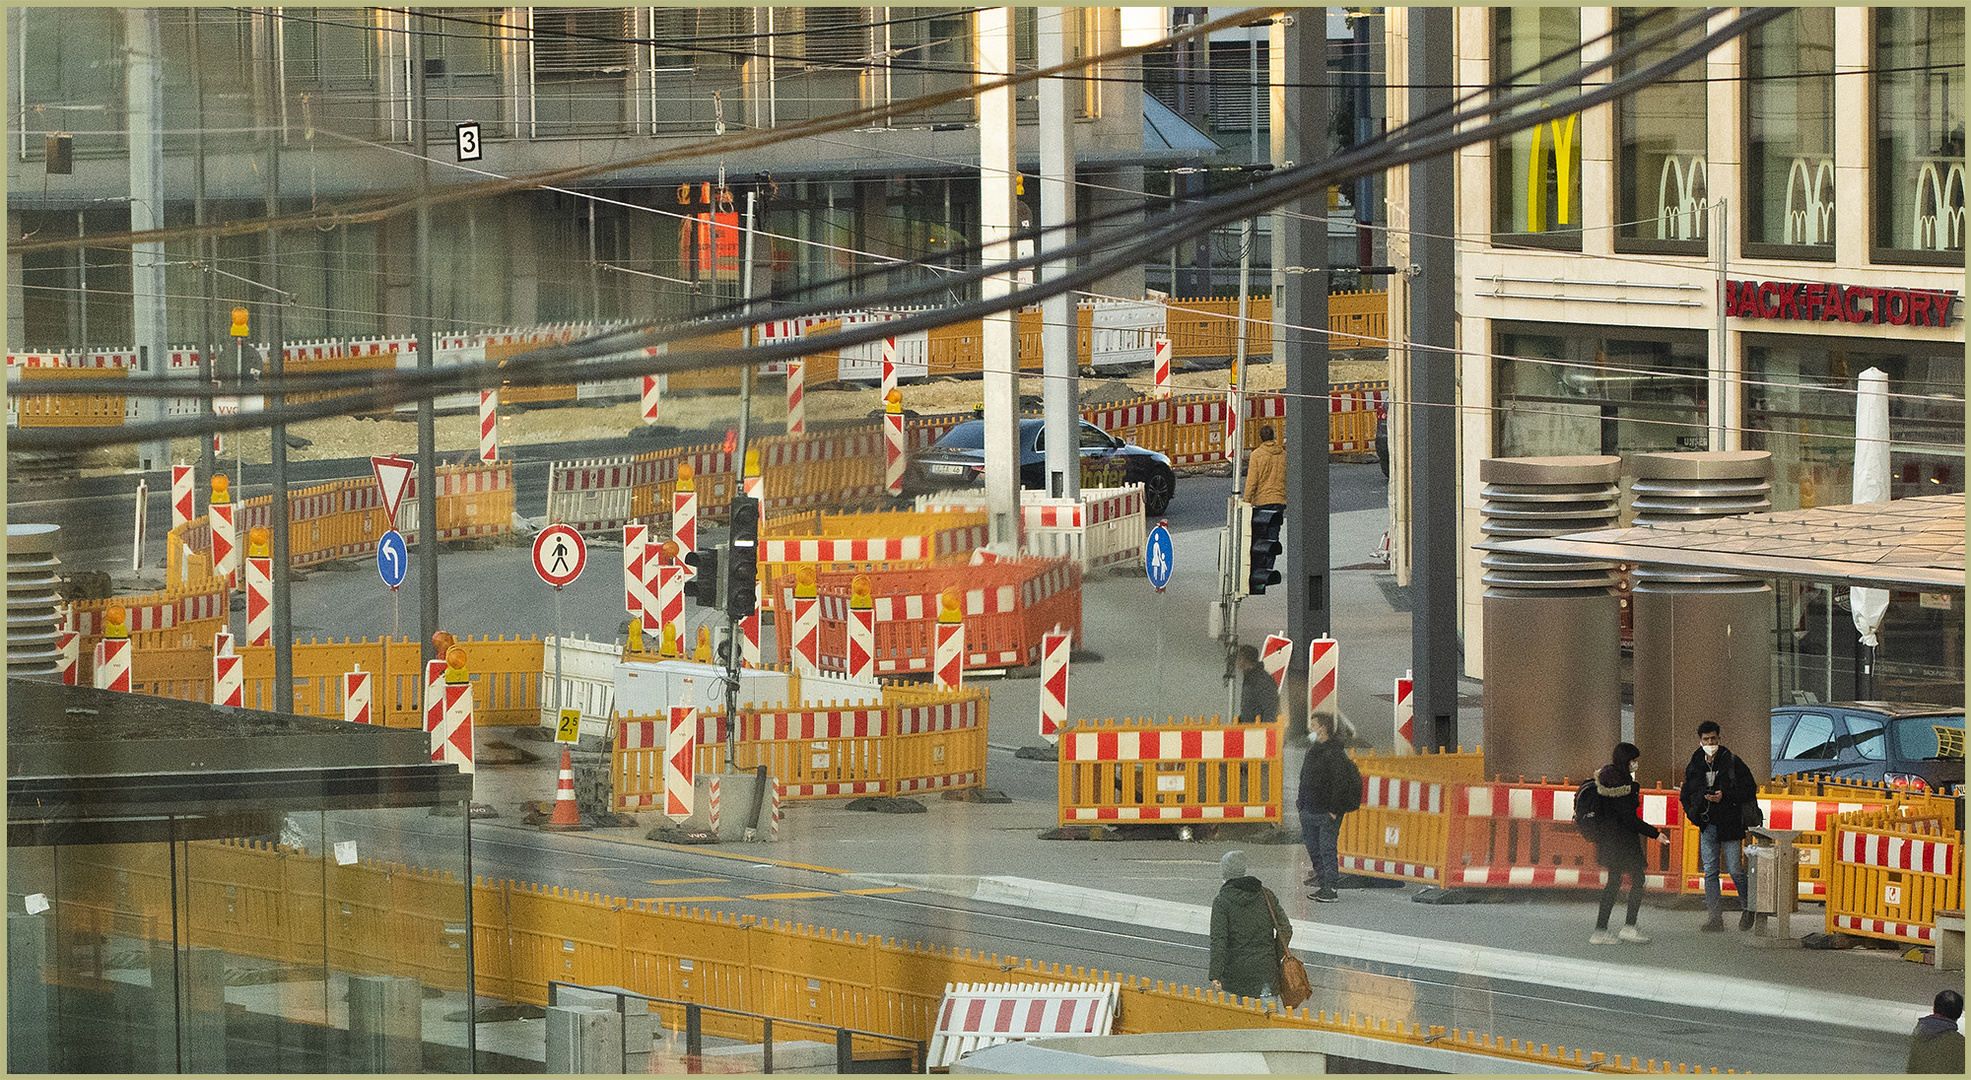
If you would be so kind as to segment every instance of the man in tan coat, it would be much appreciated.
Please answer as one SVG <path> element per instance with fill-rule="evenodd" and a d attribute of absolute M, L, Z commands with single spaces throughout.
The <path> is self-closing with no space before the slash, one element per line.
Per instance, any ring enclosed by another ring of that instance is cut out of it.
<path fill-rule="evenodd" d="M 1275 437 L 1274 429 L 1269 425 L 1260 428 L 1260 444 L 1250 455 L 1244 500 L 1256 507 L 1284 510 L 1287 499 L 1286 456 L 1282 445 Z"/>

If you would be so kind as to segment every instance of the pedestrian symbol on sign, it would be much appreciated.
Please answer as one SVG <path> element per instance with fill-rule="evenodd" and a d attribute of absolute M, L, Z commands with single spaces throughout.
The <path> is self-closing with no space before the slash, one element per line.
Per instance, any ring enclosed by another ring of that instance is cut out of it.
<path fill-rule="evenodd" d="M 1173 566 L 1173 543 L 1165 521 L 1161 521 L 1148 534 L 1145 549 L 1145 559 L 1146 575 L 1151 583 L 1159 592 L 1163 591 L 1171 579 Z"/>

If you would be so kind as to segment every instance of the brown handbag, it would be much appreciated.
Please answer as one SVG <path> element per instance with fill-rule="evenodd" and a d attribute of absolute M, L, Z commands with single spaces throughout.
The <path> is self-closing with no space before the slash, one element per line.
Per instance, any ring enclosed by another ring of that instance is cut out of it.
<path fill-rule="evenodd" d="M 1291 1010 L 1298 1007 L 1312 996 L 1312 987 L 1304 965 L 1287 947 L 1288 935 L 1282 933 L 1280 913 L 1273 896 L 1268 889 L 1269 910 L 1273 919 L 1276 939 L 1279 944 L 1279 971 L 1275 989 L 1286 1009 Z"/>

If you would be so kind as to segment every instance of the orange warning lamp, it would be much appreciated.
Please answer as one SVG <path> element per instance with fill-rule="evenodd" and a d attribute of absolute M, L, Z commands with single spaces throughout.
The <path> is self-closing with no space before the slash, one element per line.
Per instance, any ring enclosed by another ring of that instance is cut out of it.
<path fill-rule="evenodd" d="M 249 335 L 248 325 L 249 311 L 246 307 L 236 307 L 231 310 L 231 325 L 230 336 L 243 339 Z"/>
<path fill-rule="evenodd" d="M 760 471 L 759 452 L 757 448 L 749 448 L 746 452 L 744 460 L 743 473 L 744 477 L 759 477 Z"/>
<path fill-rule="evenodd" d="M 795 582 L 794 597 L 804 599 L 816 598 L 817 593 L 814 567 L 808 564 L 802 564 L 795 570 Z"/>
<path fill-rule="evenodd" d="M 211 479 L 212 491 L 210 503 L 225 505 L 230 504 L 229 478 L 224 473 L 215 473 Z"/>
<path fill-rule="evenodd" d="M 886 397 L 885 402 L 886 412 L 890 415 L 900 415 L 902 406 L 902 396 L 899 388 L 892 388 Z"/>
<path fill-rule="evenodd" d="M 850 608 L 858 610 L 867 610 L 872 608 L 873 604 L 871 593 L 872 587 L 870 578 L 866 575 L 858 574 L 851 580 Z"/>
<path fill-rule="evenodd" d="M 104 611 L 105 624 L 103 637 L 107 639 L 128 639 L 127 616 L 127 610 L 122 605 L 112 605 Z"/>
<path fill-rule="evenodd" d="M 249 557 L 266 557 L 270 554 L 268 545 L 269 537 L 267 528 L 257 526 L 248 531 L 248 548 L 247 553 Z"/>
<path fill-rule="evenodd" d="M 457 642 L 456 636 L 446 631 L 440 630 L 434 632 L 431 638 L 435 651 L 441 655 L 446 655 Z"/>
<path fill-rule="evenodd" d="M 680 550 L 679 545 L 673 540 L 666 540 L 660 546 L 661 557 L 663 561 L 660 565 L 667 563 L 673 563 L 677 561 Z"/>
<path fill-rule="evenodd" d="M 962 623 L 962 616 L 960 608 L 960 590 L 955 586 L 950 586 L 940 592 L 940 609 L 937 622 L 944 624 Z"/>
<path fill-rule="evenodd" d="M 459 685 L 469 681 L 469 676 L 466 670 L 468 655 L 465 649 L 455 645 L 446 650 L 445 657 L 446 667 L 445 680 L 448 685 Z"/>
<path fill-rule="evenodd" d="M 711 642 L 710 627 L 701 625 L 698 629 L 697 644 L 694 652 L 693 659 L 703 664 L 711 661 Z"/>
<path fill-rule="evenodd" d="M 678 467 L 676 490 L 687 492 L 695 491 L 693 484 L 694 470 L 689 463 L 681 463 Z"/>

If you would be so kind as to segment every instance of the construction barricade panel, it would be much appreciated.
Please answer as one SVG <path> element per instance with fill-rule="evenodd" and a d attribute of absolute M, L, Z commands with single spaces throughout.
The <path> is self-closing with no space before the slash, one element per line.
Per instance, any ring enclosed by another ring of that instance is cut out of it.
<path fill-rule="evenodd" d="M 1936 944 L 1936 912 L 1962 910 L 1963 835 L 1952 828 L 1952 817 L 1902 818 L 1883 811 L 1862 811 L 1837 815 L 1830 824 L 1832 855 L 1827 878 L 1826 930 L 1921 944 Z"/>
<path fill-rule="evenodd" d="M 1148 720 L 1078 721 L 1061 730 L 1058 746 L 1058 796 L 1060 825 L 1099 822 L 1281 821 L 1283 731 L 1280 724 L 1240 724 L 1189 718 L 1163 723 Z"/>

